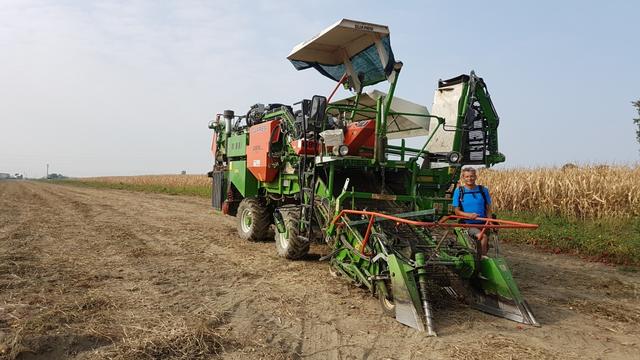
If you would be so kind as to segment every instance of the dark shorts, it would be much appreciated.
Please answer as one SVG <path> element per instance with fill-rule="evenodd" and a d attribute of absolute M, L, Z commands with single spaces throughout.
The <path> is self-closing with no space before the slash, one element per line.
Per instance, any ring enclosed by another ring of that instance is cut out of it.
<path fill-rule="evenodd" d="M 482 230 L 478 228 L 473 227 L 469 227 L 468 229 L 467 227 L 467 233 L 475 239 L 477 239 L 477 236 Z"/>

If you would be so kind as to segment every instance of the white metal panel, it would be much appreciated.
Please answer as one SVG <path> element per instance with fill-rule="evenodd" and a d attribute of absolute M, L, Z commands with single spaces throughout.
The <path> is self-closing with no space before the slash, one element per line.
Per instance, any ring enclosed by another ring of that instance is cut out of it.
<path fill-rule="evenodd" d="M 387 120 L 387 135 L 388 139 L 398 139 L 411 137 L 428 135 L 430 126 L 430 118 L 418 116 L 406 115 L 401 115 L 393 117 L 391 115 Z M 398 97 L 394 96 L 391 105 L 391 111 L 417 114 L 430 115 L 426 107 Z M 362 94 L 360 98 L 360 106 L 368 107 L 375 111 L 377 98 L 385 98 L 387 94 L 381 91 L 375 90 Z M 353 121 L 359 121 L 369 119 L 375 119 L 375 113 L 368 115 L 364 113 L 360 113 L 355 116 Z M 355 100 L 355 96 L 333 102 L 333 104 L 350 105 L 354 104 Z M 338 116 L 338 110 L 332 109 L 328 112 L 334 116 Z"/>
<path fill-rule="evenodd" d="M 432 108 L 432 114 L 438 116 L 445 118 L 447 127 L 455 127 L 457 124 L 458 106 L 462 93 L 464 87 L 464 83 L 454 85 L 435 90 L 434 100 Z M 427 146 L 428 152 L 448 152 L 453 151 L 453 144 L 455 135 L 455 131 L 444 131 L 441 127 Z M 437 126 L 437 120 L 433 118 L 433 126 Z"/>
<path fill-rule="evenodd" d="M 374 44 L 379 37 L 389 34 L 388 26 L 345 19 L 342 19 L 329 27 L 311 39 L 297 45 L 287 57 L 287 59 L 311 62 L 316 62 L 326 65 L 338 65 L 344 62 L 345 50 L 348 59 L 370 46 Z"/>

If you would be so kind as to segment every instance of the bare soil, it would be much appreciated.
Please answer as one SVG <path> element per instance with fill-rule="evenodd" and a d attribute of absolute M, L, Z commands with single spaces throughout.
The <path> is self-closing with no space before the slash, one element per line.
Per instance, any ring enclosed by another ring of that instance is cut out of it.
<path fill-rule="evenodd" d="M 33 182 L 0 182 L 0 359 L 145 359 L 149 358 L 294 359 L 400 359 L 562 358 L 640 359 L 640 273 L 560 255 L 541 253 L 529 247 L 502 246 L 522 291 L 542 326 L 529 327 L 479 312 L 452 301 L 437 304 L 435 321 L 439 336 L 432 339 L 383 315 L 371 294 L 329 274 L 327 263 L 317 261 L 328 249 L 318 244 L 306 260 L 292 262 L 276 257 L 274 243 L 244 243 L 236 236 L 235 219 L 213 213 L 207 199 L 112 190 L 100 190 Z"/>

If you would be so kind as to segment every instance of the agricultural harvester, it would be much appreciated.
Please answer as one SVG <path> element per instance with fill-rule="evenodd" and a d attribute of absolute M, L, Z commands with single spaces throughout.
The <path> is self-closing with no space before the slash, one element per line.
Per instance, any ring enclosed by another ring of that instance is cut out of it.
<path fill-rule="evenodd" d="M 526 324 L 538 325 L 529 307 L 522 297 L 505 261 L 498 253 L 497 229 L 536 227 L 489 217 L 481 227 L 492 239 L 493 249 L 489 256 L 482 255 L 477 240 L 469 236 L 458 216 L 452 215 L 451 194 L 458 182 L 463 165 L 491 166 L 506 160 L 498 150 L 498 118 L 484 81 L 473 73 L 438 82 L 431 114 L 426 107 L 393 96 L 403 64 L 394 58 L 387 26 L 342 19 L 310 40 L 295 47 L 288 57 L 297 70 L 313 68 L 338 83 L 329 97 L 315 96 L 295 104 L 256 104 L 240 116 L 229 109 L 218 115 L 208 126 L 214 130 L 212 146 L 215 162 L 212 172 L 212 207 L 237 217 L 239 237 L 251 241 L 262 241 L 274 236 L 277 254 L 286 259 L 304 258 L 313 242 L 326 242 L 331 249 L 322 259 L 329 261 L 333 273 L 344 276 L 379 298 L 382 309 L 402 323 L 434 336 L 432 298 L 435 289 L 460 299 L 480 310 Z M 340 86 L 353 92 L 351 97 L 332 102 L 331 98 Z M 364 88 L 386 81 L 390 84 L 387 92 L 376 90 L 365 92 Z"/>

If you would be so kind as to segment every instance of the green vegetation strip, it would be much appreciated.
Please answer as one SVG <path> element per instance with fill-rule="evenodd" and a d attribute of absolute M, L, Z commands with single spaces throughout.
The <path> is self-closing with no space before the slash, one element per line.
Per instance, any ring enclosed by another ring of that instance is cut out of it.
<path fill-rule="evenodd" d="M 569 253 L 599 261 L 629 265 L 640 266 L 640 219 L 636 217 L 622 218 L 612 218 L 585 220 L 567 218 L 561 216 L 543 215 L 532 213 L 521 213 L 504 212 L 499 214 L 500 218 L 531 223 L 535 223 L 540 225 L 539 229 L 533 231 L 515 230 L 504 230 L 501 234 L 501 239 L 508 242 L 529 244 L 556 253 Z"/>
<path fill-rule="evenodd" d="M 66 179 L 64 180 L 57 180 L 49 181 L 58 184 L 65 184 L 92 188 L 105 189 L 114 189 L 135 191 L 176 195 L 184 195 L 206 197 L 211 197 L 211 188 L 203 186 L 176 186 L 157 184 L 136 184 L 120 182 L 110 182 L 88 181 L 77 179 Z"/>

